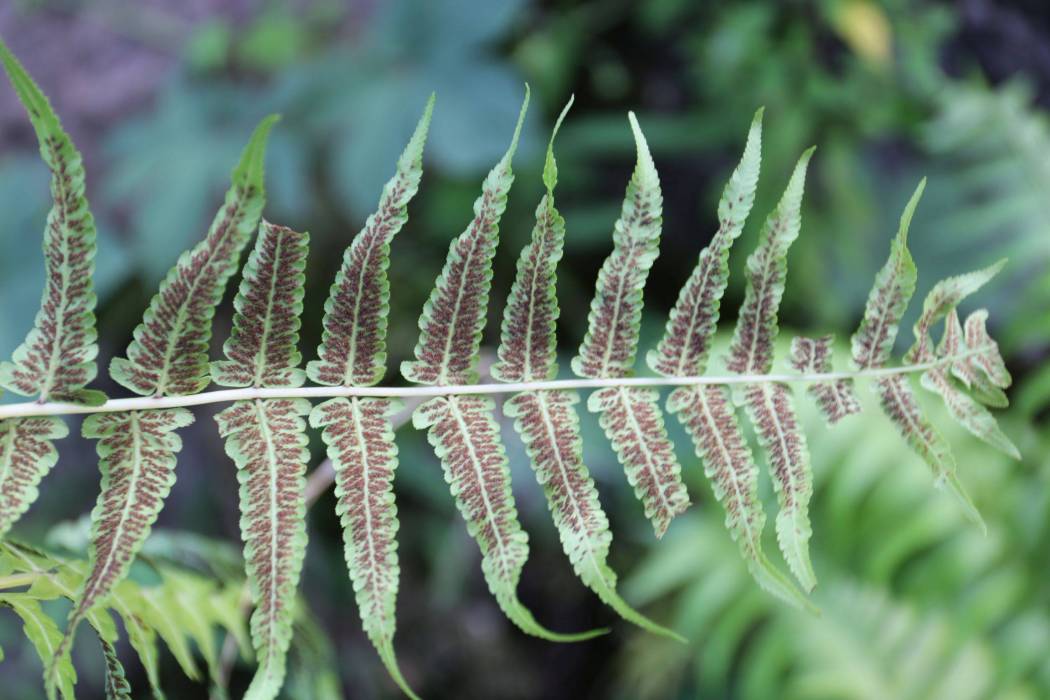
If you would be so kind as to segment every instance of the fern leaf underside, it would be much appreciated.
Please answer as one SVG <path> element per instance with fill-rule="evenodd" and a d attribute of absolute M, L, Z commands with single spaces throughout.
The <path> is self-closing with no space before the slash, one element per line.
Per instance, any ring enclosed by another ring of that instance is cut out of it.
<path fill-rule="evenodd" d="M 577 392 L 567 391 L 524 392 L 505 401 L 504 413 L 515 420 L 514 425 L 525 446 L 532 466 L 546 497 L 564 549 L 579 579 L 624 618 L 650 631 L 679 639 L 678 635 L 656 624 L 630 607 L 616 592 L 617 576 L 607 563 L 612 536 L 593 481 L 583 460 L 583 442 L 575 406 L 580 400 Z M 526 382 L 553 378 L 557 374 L 556 349 L 556 323 L 559 313 L 556 292 L 556 267 L 563 253 L 566 224 L 553 203 L 558 170 L 553 151 L 554 139 L 572 103 L 571 98 L 556 122 L 547 151 L 543 179 L 547 189 L 536 211 L 536 222 L 531 239 L 519 257 L 516 275 L 505 310 L 496 362 L 490 371 L 495 379 L 506 382 Z"/>
<path fill-rule="evenodd" d="M 259 222 L 265 199 L 263 184 L 263 162 L 269 131 L 278 119 L 275 115 L 267 118 L 257 127 L 232 174 L 232 185 L 204 240 L 192 249 L 182 254 L 174 267 L 170 270 L 134 333 L 134 339 L 127 349 L 127 358 L 114 358 L 109 367 L 113 380 L 140 395 L 184 395 L 201 392 L 210 381 L 208 369 L 208 346 L 211 335 L 211 322 L 227 281 L 235 271 L 242 251 Z"/>
<path fill-rule="evenodd" d="M 367 387 L 380 382 L 386 370 L 390 243 L 407 222 L 407 207 L 420 187 L 423 150 L 435 102 L 432 95 L 373 213 L 347 248 L 324 309 L 322 343 L 304 372 L 298 347 L 309 235 L 262 220 L 264 153 L 275 116 L 262 121 L 245 148 L 223 205 L 202 242 L 181 256 L 153 298 L 126 353 L 109 367 L 113 380 L 142 396 L 189 396 L 209 385 L 275 390 L 314 383 L 335 387 Z M 215 417 L 238 474 L 247 580 L 255 608 L 249 627 L 259 666 L 246 697 L 269 700 L 283 685 L 306 543 L 304 477 L 308 457 L 306 423 L 320 429 L 335 470 L 337 511 L 344 531 L 346 561 L 364 628 L 396 684 L 414 698 L 392 651 L 399 572 L 393 481 L 398 459 L 391 418 L 400 405 L 390 398 L 336 397 L 318 404 L 270 395 L 236 401 Z M 174 585 L 143 589 L 124 579 L 173 484 L 179 430 L 194 420 L 185 408 L 93 413 L 83 424 L 84 436 L 97 439 L 103 485 L 92 518 L 90 558 L 85 566 L 54 562 L 2 542 L 0 554 L 40 575 L 29 591 L 74 601 L 64 635 L 28 600 L 5 592 L 0 602 L 16 611 L 45 664 L 48 695 L 71 696 L 75 677 L 68 651 L 79 622 L 89 621 L 102 639 L 108 696 L 127 697 L 131 692 L 112 644 L 118 632 L 107 610 L 118 611 L 155 693 L 159 695 L 156 638 L 164 639 L 188 676 L 200 676 L 190 639 L 214 676 L 219 658 L 213 631 L 217 619 L 239 637 L 237 620 L 219 611 L 239 606 L 216 602 L 207 584 L 171 574 Z M 672 391 L 666 405 L 691 437 L 734 540 L 759 586 L 793 605 L 813 609 L 804 594 L 765 557 L 761 541 L 766 517 L 758 497 L 759 472 L 731 399 L 742 404 L 766 456 L 778 504 L 776 535 L 788 567 L 806 592 L 817 582 L 810 560 L 808 504 L 813 490 L 808 449 L 787 384 L 755 379 L 771 373 L 789 249 L 801 230 L 801 200 L 812 148 L 802 155 L 746 264 L 746 293 L 724 364 L 743 380 L 735 395 L 727 386 L 683 384 Z M 514 177 L 511 168 L 529 101 L 528 88 L 508 151 L 486 176 L 469 226 L 455 239 L 420 317 L 415 357 L 400 366 L 404 378 L 417 385 L 458 388 L 416 407 L 412 423 L 427 433 L 469 532 L 480 545 L 484 580 L 509 619 L 529 634 L 560 641 L 585 640 L 604 630 L 562 635 L 545 629 L 519 601 L 516 589 L 530 549 L 511 492 L 509 466 L 491 397 L 460 392 L 476 381 L 500 225 Z M 27 110 L 52 176 L 53 205 L 44 235 L 47 281 L 37 322 L 11 362 L 0 363 L 0 386 L 46 401 L 101 404 L 106 397 L 85 387 L 95 377 L 94 225 L 85 199 L 82 161 L 44 96 L 2 43 L 0 60 Z M 612 535 L 584 457 L 575 390 L 547 389 L 518 392 L 504 403 L 546 496 L 564 550 L 579 578 L 622 617 L 652 632 L 679 638 L 631 608 L 616 592 L 617 575 L 607 563 Z M 613 233 L 613 248 L 598 274 L 586 331 L 570 369 L 580 378 L 617 381 L 634 374 L 645 285 L 657 255 L 662 226 L 661 181 L 634 113 L 628 114 L 638 156 Z M 1001 263 L 939 282 L 926 297 L 905 362 L 922 365 L 921 386 L 941 395 L 952 417 L 979 438 L 1016 458 L 1019 454 L 985 406 L 1004 407 L 1011 379 L 980 309 L 961 322 L 956 307 L 997 273 Z M 650 369 L 669 379 L 704 375 L 729 275 L 728 257 L 752 210 L 760 167 L 762 110 L 753 119 L 744 152 L 720 199 L 718 229 L 679 294 L 660 342 L 645 355 Z M 501 382 L 530 384 L 556 378 L 557 272 L 567 228 L 553 201 L 558 172 L 552 144 L 572 100 L 554 125 L 543 172 L 544 192 L 508 298 L 492 377 Z M 655 389 L 615 384 L 597 388 L 587 397 L 658 537 L 690 502 Z M 907 247 L 908 228 L 925 183 L 921 183 L 905 208 L 888 260 L 878 273 L 851 347 L 851 366 L 861 375 L 887 364 L 918 275 Z M 0 538 L 35 499 L 39 481 L 57 461 L 53 442 L 68 433 L 61 419 L 45 416 L 0 420 Z M 978 523 L 981 518 L 962 488 L 948 444 L 924 415 L 904 373 L 878 373 L 873 383 L 883 409 L 907 442 Z M 831 371 L 832 338 L 794 338 L 790 360 L 830 425 L 860 410 L 850 379 L 818 380 Z M 212 317 L 255 229 L 259 235 L 243 269 L 224 359 L 208 363 Z M 944 331 L 935 346 L 932 330 L 943 319 Z"/>
<path fill-rule="evenodd" d="M 4 44 L 0 41 L 0 59 L 15 91 L 27 112 L 39 142 L 41 156 L 51 172 L 52 208 L 47 217 L 43 246 L 46 276 L 41 305 L 32 330 L 15 352 L 12 361 L 0 363 L 0 386 L 26 396 L 39 395 L 41 401 L 53 400 L 74 403 L 99 404 L 106 399 L 100 392 L 84 388 L 97 374 L 95 359 L 98 353 L 93 282 L 96 235 L 95 224 L 85 196 L 85 173 L 81 156 L 62 127 L 48 100 Z"/>
<path fill-rule="evenodd" d="M 614 248 L 600 270 L 588 319 L 588 328 L 578 353 L 572 360 L 572 369 L 578 376 L 593 378 L 625 377 L 632 374 L 639 336 L 643 289 L 650 269 L 657 256 L 662 223 L 662 194 L 658 175 L 646 141 L 632 112 L 629 118 L 637 149 L 637 162 L 626 192 L 620 216 L 614 226 L 613 238 Z M 602 389 L 592 394 L 587 404 L 589 410 L 600 414 L 600 423 L 624 467 L 629 482 L 640 499 L 658 537 L 663 535 L 673 518 L 689 507 L 690 499 L 681 478 L 681 469 L 666 433 L 662 414 L 656 405 L 659 397 L 655 390 L 637 388 Z"/>
<path fill-rule="evenodd" d="M 286 654 L 291 640 L 295 595 L 306 547 L 304 476 L 309 455 L 303 417 L 311 411 L 306 400 L 271 399 L 237 402 L 216 416 L 220 433 L 226 440 L 226 450 L 237 466 L 241 506 L 241 532 L 245 544 L 244 555 L 255 610 L 251 618 L 251 634 L 257 657 L 258 669 L 245 697 L 254 700 L 277 697 L 286 673 Z"/>

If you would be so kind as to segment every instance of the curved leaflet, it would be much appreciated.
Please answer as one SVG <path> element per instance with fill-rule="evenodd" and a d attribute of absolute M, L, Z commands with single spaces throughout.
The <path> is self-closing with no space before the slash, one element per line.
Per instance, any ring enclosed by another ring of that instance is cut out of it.
<path fill-rule="evenodd" d="M 421 405 L 413 414 L 413 424 L 418 429 L 428 429 L 428 438 L 442 462 L 446 480 L 472 535 L 478 543 L 483 556 L 482 570 L 490 590 L 508 618 L 526 633 L 554 641 L 581 641 L 606 632 L 601 630 L 576 634 L 562 634 L 551 632 L 542 627 L 518 599 L 516 591 L 521 572 L 528 557 L 528 535 L 521 529 L 511 491 L 509 466 L 496 423 L 492 416 L 494 406 L 491 398 L 478 396 L 450 396 L 435 398 Z"/>
<path fill-rule="evenodd" d="M 398 528 L 397 512 L 393 490 L 393 478 L 399 460 L 389 417 L 400 409 L 400 402 L 383 399 L 362 399 L 333 398 L 312 410 L 310 421 L 312 427 L 323 428 L 322 436 L 335 471 L 336 512 L 340 516 L 345 542 L 344 553 L 364 629 L 391 676 L 407 696 L 416 697 L 401 674 L 394 654 L 393 639 L 396 626 L 395 612 L 399 575 L 396 535 Z"/>
<path fill-rule="evenodd" d="M 808 506 L 812 491 L 812 476 L 805 436 L 801 433 L 790 393 L 784 384 L 761 383 L 746 386 L 742 392 L 746 409 L 767 455 L 779 507 L 776 525 L 778 542 L 790 568 L 805 590 L 811 590 L 816 582 L 809 556 L 808 542 L 812 532 L 808 515 Z M 727 369 L 738 374 L 768 374 L 772 368 L 775 339 L 778 333 L 777 313 L 784 290 L 787 268 L 786 257 L 791 244 L 798 236 L 801 226 L 801 204 L 807 167 L 814 149 L 810 148 L 799 159 L 782 198 L 765 223 L 758 246 L 747 260 L 747 288 L 726 362 Z"/>
<path fill-rule="evenodd" d="M 39 496 L 38 487 L 41 480 L 57 462 L 58 454 L 53 441 L 68 436 L 68 429 L 61 419 L 55 416 L 0 420 L 0 539 L 4 536 L 18 519 Z"/>
<path fill-rule="evenodd" d="M 614 225 L 614 248 L 600 270 L 588 318 L 588 330 L 571 367 L 577 376 L 595 378 L 626 377 L 633 372 L 643 302 L 642 293 L 650 269 L 657 255 L 662 223 L 662 195 L 658 175 L 646 142 L 634 114 L 628 114 L 637 149 L 636 167 L 626 190 L 620 217 Z M 624 466 L 628 480 L 640 499 L 658 537 L 663 535 L 672 519 L 690 506 L 689 496 L 681 479 L 681 470 L 666 434 L 662 414 L 656 406 L 659 396 L 655 390 L 637 388 L 602 389 L 592 394 L 587 404 L 589 411 L 603 413 L 599 421 Z"/>
<path fill-rule="evenodd" d="M 315 383 L 333 386 L 367 386 L 377 383 L 385 373 L 387 316 L 389 312 L 389 283 L 387 273 L 390 255 L 390 242 L 408 220 L 407 206 L 418 190 L 422 174 L 422 155 L 432 114 L 435 99 L 432 94 L 408 144 L 398 161 L 396 174 L 385 185 L 377 208 L 345 252 L 342 265 L 330 289 L 323 322 L 322 344 L 318 348 L 318 359 L 307 364 L 307 374 Z"/>
<path fill-rule="evenodd" d="M 244 267 L 243 276 L 234 305 L 236 312 L 230 338 L 224 343 L 224 353 L 230 359 L 211 363 L 211 374 L 216 384 L 233 387 L 256 386 L 301 386 L 305 380 L 305 373 L 297 367 L 301 360 L 297 345 L 303 301 L 306 259 L 309 239 L 308 234 L 262 221 L 257 242 Z"/>
<path fill-rule="evenodd" d="M 815 400 L 821 412 L 831 426 L 843 418 L 862 411 L 850 380 L 840 379 L 834 381 L 809 383 L 807 391 Z M 791 350 L 791 366 L 801 374 L 825 374 L 832 371 L 831 357 L 832 353 L 831 345 L 833 337 L 828 335 L 817 338 L 796 337 L 792 339 Z"/>
<path fill-rule="evenodd" d="M 39 142 L 41 156 L 51 173 L 52 208 L 48 214 L 44 237 L 45 284 L 41 304 L 33 328 L 14 354 L 12 361 L 0 363 L 0 386 L 25 396 L 39 395 L 41 403 L 48 400 L 91 405 L 101 404 L 106 398 L 101 392 L 84 388 L 97 374 L 96 358 L 98 351 L 95 312 L 96 298 L 93 287 L 94 260 L 96 252 L 96 228 L 85 195 L 85 174 L 81 156 L 62 127 L 48 100 L 4 44 L 0 41 L 0 59 L 15 91 L 27 112 Z"/>
<path fill-rule="evenodd" d="M 258 668 L 245 697 L 254 700 L 275 698 L 282 686 L 286 670 L 286 654 L 291 641 L 295 595 L 306 547 L 304 476 L 309 455 L 303 417 L 311 411 L 308 401 L 293 399 L 239 401 L 216 416 L 220 434 L 226 439 L 226 450 L 237 466 L 240 486 L 241 527 L 248 578 L 255 607 L 250 624 L 252 641 L 256 652 Z"/>
<path fill-rule="evenodd" d="M 612 536 L 592 478 L 583 460 L 579 422 L 575 407 L 580 395 L 570 391 L 540 391 L 520 393 L 504 403 L 505 415 L 516 418 L 514 426 L 524 443 L 537 479 L 542 485 L 565 552 L 579 578 L 622 617 L 650 631 L 679 639 L 678 635 L 650 621 L 628 605 L 616 592 L 617 574 L 606 564 Z M 571 98 L 557 121 L 548 147 L 543 177 L 547 190 L 537 209 L 532 238 L 519 257 L 517 273 L 504 314 L 497 362 L 492 366 L 492 376 L 507 383 L 551 379 L 557 374 L 555 329 L 559 311 L 556 295 L 556 268 L 563 251 L 566 224 L 555 207 L 553 194 L 558 171 L 553 152 L 553 141 L 564 118 L 572 104 Z"/>
<path fill-rule="evenodd" d="M 107 596 L 127 574 L 136 554 L 147 537 L 175 480 L 174 470 L 177 454 L 183 446 L 175 431 L 193 422 L 193 416 L 186 408 L 120 413 L 95 414 L 85 419 L 82 430 L 85 437 L 98 439 L 97 448 L 102 479 L 98 501 L 91 515 L 92 526 L 88 571 L 70 614 L 62 646 L 55 658 L 67 653 L 79 624 L 96 605 Z"/>
<path fill-rule="evenodd" d="M 208 370 L 208 346 L 211 335 L 211 322 L 227 281 L 235 271 L 242 251 L 259 222 L 264 202 L 263 164 L 268 133 L 279 117 L 269 116 L 257 127 L 232 174 L 232 185 L 204 240 L 182 255 L 166 277 L 134 333 L 134 340 L 127 348 L 127 358 L 114 358 L 110 366 L 110 374 L 114 380 L 137 394 L 162 396 L 192 394 L 203 390 L 210 381 Z"/>

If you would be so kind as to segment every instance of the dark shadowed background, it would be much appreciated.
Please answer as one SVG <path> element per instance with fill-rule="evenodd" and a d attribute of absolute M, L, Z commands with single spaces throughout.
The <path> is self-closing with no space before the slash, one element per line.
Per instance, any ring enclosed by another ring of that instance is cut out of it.
<path fill-rule="evenodd" d="M 814 698 L 1050 697 L 1050 578 L 1050 430 L 1050 128 L 1050 9 L 1044 2 L 837 0 L 698 3 L 683 0 L 561 2 L 260 0 L 12 0 L 0 6 L 0 33 L 50 98 L 86 159 L 89 196 L 99 224 L 98 285 L 103 364 L 122 351 L 165 271 L 204 233 L 247 136 L 262 115 L 282 112 L 267 159 L 268 220 L 311 231 L 311 246 L 301 347 L 310 360 L 319 341 L 322 305 L 344 249 L 370 212 L 431 90 L 438 93 L 422 188 L 392 249 L 390 367 L 395 369 L 416 344 L 416 321 L 452 238 L 466 227 L 482 176 L 506 148 L 526 81 L 533 94 L 497 259 L 486 345 L 493 345 L 518 250 L 528 238 L 541 189 L 540 162 L 553 119 L 571 93 L 577 99 L 557 143 L 560 206 L 567 222 L 566 256 L 560 268 L 560 351 L 570 357 L 584 334 L 588 304 L 634 158 L 625 111 L 636 110 L 660 171 L 665 196 L 664 237 L 647 291 L 642 348 L 651 347 L 699 251 L 714 231 L 717 197 L 740 153 L 754 109 L 766 107 L 762 178 L 752 221 L 736 246 L 722 322 L 730 329 L 742 295 L 742 264 L 802 149 L 816 143 L 800 238 L 791 251 L 783 333 L 852 333 L 907 197 L 923 175 L 930 179 L 909 239 L 919 270 L 919 289 L 903 327 L 909 329 L 922 296 L 938 279 L 1008 257 L 1011 264 L 981 295 L 1016 382 L 1002 424 L 1026 456 L 1020 464 L 1003 460 L 937 416 L 957 450 L 961 476 L 990 525 L 987 538 L 969 527 L 876 410 L 829 432 L 804 404 L 817 482 L 813 545 L 822 618 L 799 614 L 765 596 L 748 578 L 687 439 L 673 428 L 695 505 L 657 542 L 595 422 L 584 416 L 585 452 L 615 531 L 612 560 L 630 600 L 692 639 L 683 647 L 635 631 L 617 620 L 573 576 L 519 442 L 506 426 L 518 504 L 532 547 L 520 595 L 546 625 L 563 631 L 612 623 L 612 635 L 579 645 L 555 645 L 525 637 L 504 620 L 481 579 L 476 545 L 469 539 L 425 440 L 410 428 L 400 431 L 399 505 L 402 575 L 396 648 L 410 684 L 428 698 Z M 339 682 L 347 698 L 397 697 L 362 631 L 342 558 L 341 532 L 329 493 L 311 509 L 303 593 L 327 638 L 301 640 L 287 698 L 317 698 L 321 680 Z M 0 355 L 7 357 L 31 325 L 44 279 L 39 243 L 49 199 L 46 173 L 24 112 L 4 82 L 0 91 Z M 236 473 L 205 410 L 184 435 L 177 483 L 158 524 L 239 545 Z M 69 438 L 40 498 L 16 529 L 24 540 L 78 545 L 67 524 L 91 510 L 99 483 L 93 444 Z M 40 672 L 13 616 L 0 615 L 3 697 L 37 698 Z M 173 698 L 204 696 L 167 657 L 162 676 Z M 101 693 L 99 670 L 82 654 L 82 696 Z M 214 354 L 229 332 L 229 301 L 217 316 Z M 139 665 L 127 657 L 133 688 L 147 687 Z M 252 670 L 239 665 L 231 689 L 238 696 Z M 115 396 L 124 392 L 103 377 L 97 385 Z"/>

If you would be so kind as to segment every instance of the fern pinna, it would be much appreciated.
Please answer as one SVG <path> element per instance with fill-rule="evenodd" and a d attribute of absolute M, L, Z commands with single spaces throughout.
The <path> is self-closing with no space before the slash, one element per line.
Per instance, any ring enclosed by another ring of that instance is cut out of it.
<path fill-rule="evenodd" d="M 75 676 L 68 652 L 79 623 L 86 621 L 103 635 L 108 685 L 116 698 L 129 692 L 102 612 L 124 604 L 125 579 L 174 481 L 180 429 L 192 422 L 191 405 L 229 402 L 215 419 L 240 482 L 241 528 L 257 670 L 247 695 L 256 699 L 277 697 L 284 680 L 306 543 L 304 478 L 309 458 L 307 425 L 319 430 L 335 473 L 336 507 L 344 533 L 346 563 L 365 631 L 396 684 L 415 697 L 393 654 L 399 572 L 394 477 L 398 462 L 394 419 L 403 396 L 421 400 L 411 421 L 428 435 L 469 533 L 480 547 L 484 580 L 507 617 L 525 632 L 551 640 L 579 641 L 604 631 L 551 632 L 520 602 L 516 589 L 529 554 L 528 538 L 519 521 L 493 395 L 508 394 L 503 407 L 524 445 L 571 564 L 581 581 L 622 617 L 654 633 L 681 638 L 633 609 L 617 592 L 617 576 L 608 562 L 613 535 L 588 468 L 578 412 L 583 389 L 658 537 L 691 502 L 659 402 L 659 387 L 671 388 L 665 406 L 690 436 L 727 526 L 758 586 L 793 605 L 813 609 L 806 594 L 818 583 L 810 558 L 809 500 L 813 489 L 806 435 L 800 429 L 790 384 L 804 384 L 831 426 L 861 411 L 853 383 L 867 379 L 902 436 L 975 521 L 981 520 L 958 479 L 951 451 L 920 407 L 907 375 L 921 373 L 920 385 L 942 397 L 950 415 L 978 437 L 1016 458 L 1017 451 L 986 407 L 1004 407 L 1010 379 L 981 309 L 961 320 L 956 306 L 995 275 L 1002 263 L 934 285 L 915 326 L 915 341 L 900 366 L 888 366 L 904 312 L 916 287 L 916 269 L 907 247 L 908 228 L 924 184 L 908 203 L 851 345 L 850 371 L 834 371 L 831 336 L 795 338 L 779 373 L 775 353 L 789 248 L 801 231 L 803 189 L 812 149 L 802 155 L 746 264 L 746 292 L 723 364 L 729 374 L 707 374 L 729 272 L 729 255 L 752 210 L 761 164 L 762 111 L 753 119 L 743 153 L 718 202 L 719 225 L 671 310 L 664 335 L 645 357 L 656 377 L 634 377 L 645 283 L 657 256 L 662 225 L 661 181 L 637 118 L 627 115 L 638 156 L 612 236 L 612 250 L 598 274 L 586 331 L 570 367 L 576 378 L 558 378 L 556 272 L 568 230 L 553 197 L 558 177 L 553 141 L 572 103 L 561 112 L 549 141 L 531 238 L 521 253 L 503 317 L 491 383 L 479 384 L 478 364 L 502 219 L 514 179 L 512 166 L 528 104 L 528 89 L 507 151 L 484 179 L 469 225 L 450 245 L 447 258 L 419 320 L 419 342 L 400 373 L 412 386 L 384 387 L 391 241 L 407 223 L 408 206 L 421 185 L 424 147 L 435 103 L 431 95 L 375 211 L 349 244 L 324 306 L 322 343 L 304 369 L 298 345 L 309 235 L 261 219 L 265 201 L 263 160 L 274 117 L 265 118 L 248 142 L 222 206 L 203 240 L 179 258 L 150 303 L 125 355 L 110 364 L 111 378 L 139 396 L 112 400 L 87 387 L 97 371 L 91 279 L 94 239 L 79 157 L 40 90 L 4 47 L 0 58 L 40 138 L 55 200 L 44 236 L 47 283 L 38 321 L 11 361 L 0 366 L 0 385 L 38 400 L 0 405 L 0 537 L 31 507 L 40 481 L 58 461 L 54 442 L 68 434 L 60 415 L 84 412 L 83 436 L 96 439 L 102 480 L 83 574 L 61 584 L 74 603 L 64 634 L 52 624 L 32 639 L 45 660 L 48 695 L 72 697 Z M 154 635 L 163 638 L 189 676 L 199 675 L 191 649 L 161 614 L 171 601 L 144 592 L 138 605 L 158 622 L 147 629 L 129 607 L 126 630 L 158 693 Z M 766 516 L 759 497 L 760 468 L 737 408 L 752 425 L 777 498 L 776 538 L 789 574 L 773 563 L 763 544 Z M 255 231 L 234 304 L 233 327 L 220 360 L 208 361 L 211 319 Z M 216 652 L 205 621 L 199 621 L 198 647 L 214 675 Z M 24 618 L 36 616 L 31 602 L 2 600 Z"/>

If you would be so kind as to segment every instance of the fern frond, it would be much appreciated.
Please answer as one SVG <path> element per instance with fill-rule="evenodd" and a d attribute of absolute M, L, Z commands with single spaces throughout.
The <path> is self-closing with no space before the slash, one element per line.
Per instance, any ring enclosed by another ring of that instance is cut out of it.
<path fill-rule="evenodd" d="M 613 234 L 614 249 L 600 269 L 588 318 L 588 330 L 571 365 L 575 375 L 592 378 L 626 377 L 632 374 L 638 342 L 644 285 L 657 254 L 662 224 L 662 194 L 658 175 L 646 141 L 632 111 L 628 116 L 636 144 L 637 160 Z M 624 467 L 629 482 L 640 500 L 657 536 L 663 535 L 672 519 L 691 505 L 681 475 L 681 469 L 667 436 L 662 414 L 656 405 L 660 395 L 652 389 L 621 388 L 600 391 L 592 394 L 587 404 L 590 411 L 600 413 L 600 423 Z"/>
<path fill-rule="evenodd" d="M 68 428 L 60 418 L 47 416 L 26 418 L 14 418 L 0 421 L 0 540 L 4 537 L 14 523 L 29 508 L 39 495 L 37 485 L 57 462 L 58 454 L 52 441 L 68 436 Z"/>
<path fill-rule="evenodd" d="M 399 580 L 399 569 L 396 537 L 398 524 L 393 487 L 394 474 L 398 464 L 397 451 L 389 417 L 400 409 L 400 402 L 382 399 L 355 399 L 335 398 L 319 405 L 310 414 L 310 425 L 315 428 L 323 428 L 322 436 L 335 471 L 336 512 L 340 516 L 344 534 L 345 557 L 363 626 L 391 676 L 407 696 L 416 697 L 401 674 L 393 649 L 393 639 L 396 625 L 395 609 Z"/>
<path fill-rule="evenodd" d="M 167 275 L 158 294 L 154 296 L 127 350 L 127 358 L 113 358 L 109 372 L 114 380 L 137 394 L 162 396 L 194 394 L 204 389 L 209 382 L 208 346 L 211 335 L 211 322 L 227 281 L 236 270 L 241 252 L 258 224 L 265 199 L 263 175 L 264 158 L 268 133 L 279 117 L 269 116 L 257 127 L 232 174 L 232 185 L 204 240 L 182 255 Z"/>
<path fill-rule="evenodd" d="M 811 383 L 806 392 L 813 397 L 829 424 L 833 425 L 846 416 L 859 413 L 861 408 L 852 384 L 849 380 L 842 379 L 833 381 Z M 831 345 L 833 338 L 830 334 L 817 338 L 796 337 L 792 339 L 791 350 L 791 366 L 802 374 L 823 374 L 830 373 L 832 369 L 831 359 L 832 353 Z"/>
<path fill-rule="evenodd" d="M 616 591 L 617 575 L 606 563 L 612 536 L 594 484 L 582 456 L 582 438 L 575 406 L 580 400 L 577 392 L 567 391 L 524 392 L 505 401 L 504 414 L 515 419 L 514 426 L 526 447 L 532 466 L 544 492 L 566 555 L 580 579 L 625 619 L 655 633 L 681 639 L 677 634 L 647 619 L 628 605 Z M 555 206 L 553 193 L 557 179 L 557 166 L 553 151 L 554 138 L 574 100 L 570 99 L 556 122 L 547 151 L 543 176 L 546 192 L 537 209 L 532 238 L 519 257 L 516 276 L 504 314 L 497 362 L 491 368 L 492 377 L 505 382 L 523 382 L 550 379 L 556 375 L 556 323 L 559 313 L 556 292 L 556 267 L 563 254 L 565 223 Z"/>
<path fill-rule="evenodd" d="M 12 361 L 0 363 L 0 386 L 25 396 L 39 395 L 40 402 L 49 400 L 92 405 L 102 404 L 106 398 L 101 392 L 84 388 L 97 374 L 96 358 L 98 353 L 93 277 L 96 248 L 95 224 L 85 194 L 85 174 L 81 156 L 62 127 L 48 100 L 4 43 L 0 40 L 0 60 L 17 95 L 26 109 L 39 142 L 41 156 L 51 173 L 52 208 L 48 215 L 43 243 L 46 276 L 43 295 L 33 328 L 14 354 Z"/>
<path fill-rule="evenodd" d="M 703 461 L 705 474 L 711 483 L 714 494 L 726 511 L 725 525 L 741 550 L 751 574 L 760 586 L 777 597 L 800 608 L 812 607 L 789 579 L 777 569 L 764 554 L 761 541 L 766 517 L 758 496 L 758 470 L 751 451 L 744 437 L 726 387 L 711 385 L 676 389 L 668 399 L 668 410 L 675 414 L 694 442 L 697 454 Z"/>
<path fill-rule="evenodd" d="M 238 402 L 216 415 L 220 433 L 226 440 L 226 450 L 237 466 L 240 489 L 242 537 L 245 543 L 244 556 L 255 610 L 251 618 L 252 641 L 257 655 L 258 669 L 245 697 L 257 700 L 274 698 L 280 690 L 286 670 L 285 657 L 290 642 L 294 610 L 293 604 L 306 547 L 304 476 L 308 456 L 304 416 L 310 412 L 310 403 L 300 399 L 270 399 Z"/>
<path fill-rule="evenodd" d="M 136 554 L 145 540 L 175 480 L 174 469 L 181 441 L 174 431 L 193 423 L 193 416 L 186 408 L 91 415 L 85 421 L 82 429 L 85 437 L 99 439 L 97 447 L 102 475 L 101 489 L 96 506 L 92 513 L 92 531 L 88 573 L 71 612 L 61 652 L 67 652 L 79 624 L 89 611 L 105 598 L 126 575 Z"/>
<path fill-rule="evenodd" d="M 422 174 L 422 155 L 436 97 L 432 94 L 411 138 L 398 161 L 397 172 L 385 185 L 377 208 L 347 249 L 325 305 L 322 340 L 317 352 L 319 359 L 308 363 L 307 374 L 313 382 L 325 385 L 367 386 L 379 382 L 386 370 L 386 332 L 389 307 L 389 283 L 387 275 L 391 241 L 407 221 L 407 206 L 418 190 Z"/>
<path fill-rule="evenodd" d="M 428 429 L 428 437 L 443 465 L 446 480 L 459 509 L 482 552 L 482 570 L 489 588 L 507 617 L 526 633 L 555 641 L 580 641 L 605 632 L 600 630 L 576 634 L 560 634 L 544 629 L 518 599 L 516 590 L 520 575 L 528 556 L 528 535 L 521 529 L 511 491 L 509 466 L 504 448 L 500 440 L 498 426 L 492 416 L 494 405 L 488 396 L 449 396 L 435 398 L 419 406 L 413 414 L 413 425 L 418 429 Z"/>
<path fill-rule="evenodd" d="M 309 235 L 265 221 L 261 222 L 256 245 L 244 266 L 243 277 L 234 303 L 235 313 L 230 337 L 223 346 L 228 360 L 211 363 L 211 375 L 216 384 L 235 387 L 254 386 L 302 386 L 306 374 L 296 366 L 302 361 L 297 346 L 303 300 Z"/>
<path fill-rule="evenodd" d="M 511 167 L 529 102 L 529 89 L 526 85 L 526 92 L 510 146 L 502 158 L 488 174 L 482 186 L 482 195 L 474 202 L 474 217 L 467 229 L 451 243 L 445 264 L 419 319 L 420 337 L 415 349 L 416 360 L 401 363 L 401 372 L 406 379 L 417 384 L 440 385 L 474 383 L 478 379 L 476 365 L 492 278 L 492 261 L 498 241 L 499 225 L 514 178 Z"/>
<path fill-rule="evenodd" d="M 777 539 L 789 567 L 805 590 L 811 590 L 816 582 L 809 556 L 808 542 L 812 532 L 808 516 L 808 506 L 812 491 L 812 476 L 806 439 L 799 429 L 795 409 L 789 390 L 782 384 L 755 384 L 745 387 L 743 394 L 745 406 L 767 456 L 779 508 L 776 523 Z M 775 339 L 778 333 L 777 313 L 783 295 L 787 269 L 787 252 L 801 229 L 801 204 L 807 168 L 814 149 L 810 148 L 800 157 L 781 200 L 765 222 L 757 249 L 747 259 L 747 287 L 726 361 L 728 370 L 740 374 L 768 374 L 772 369 Z"/>
<path fill-rule="evenodd" d="M 719 319 L 720 304 L 728 282 L 729 273 L 728 260 L 731 247 L 742 231 L 753 204 L 760 170 L 763 110 L 759 109 L 754 116 L 741 160 L 723 191 L 718 208 L 719 228 L 710 242 L 701 252 L 696 266 L 680 293 L 667 321 L 665 333 L 656 349 L 647 354 L 649 368 L 664 376 L 700 376 L 706 371 L 711 342 Z"/>
<path fill-rule="evenodd" d="M 131 700 L 131 688 L 122 665 L 112 644 L 100 638 L 100 642 L 103 652 L 106 670 L 104 687 L 107 700 Z"/>

